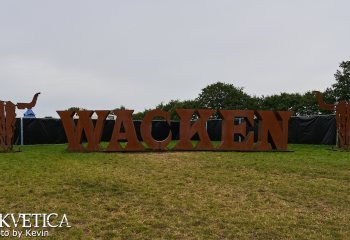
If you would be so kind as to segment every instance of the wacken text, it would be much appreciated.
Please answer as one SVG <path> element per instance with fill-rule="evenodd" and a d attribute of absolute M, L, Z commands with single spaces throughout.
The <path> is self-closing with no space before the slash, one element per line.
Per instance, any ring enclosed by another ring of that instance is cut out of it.
<path fill-rule="evenodd" d="M 251 110 L 220 110 L 217 112 L 222 120 L 221 141 L 217 147 L 213 145 L 206 128 L 207 122 L 213 115 L 217 111 L 208 109 L 177 109 L 176 112 L 180 120 L 179 133 L 179 138 L 174 147 L 169 149 L 170 142 L 173 140 L 171 129 L 166 138 L 161 140 L 156 140 L 152 135 L 152 121 L 157 118 L 163 118 L 170 127 L 170 113 L 157 109 L 147 112 L 141 124 L 140 129 L 142 140 L 138 139 L 132 117 L 133 110 L 114 110 L 113 112 L 116 116 L 112 135 L 106 148 L 102 148 L 100 143 L 102 134 L 106 119 L 110 111 L 105 110 L 61 111 L 57 111 L 62 121 L 68 142 L 67 151 L 83 151 L 94 152 L 99 151 L 116 152 L 126 152 L 152 150 L 156 151 L 165 150 L 191 151 L 195 150 L 204 151 L 269 151 L 273 150 L 286 151 L 288 142 L 288 122 L 293 112 L 287 111 Z M 254 124 L 257 124 L 258 129 L 257 136 L 254 136 Z M 199 140 L 193 144 L 192 138 L 197 134 Z M 96 114 L 97 118 L 95 124 L 92 119 L 92 114 Z M 87 141 L 87 145 L 82 144 L 84 134 Z M 79 119 L 75 122 L 73 117 L 76 113 Z M 240 141 L 236 140 L 234 136 L 240 136 Z M 257 141 L 254 141 L 254 137 L 257 137 Z M 237 119 L 241 120 L 237 123 Z"/>

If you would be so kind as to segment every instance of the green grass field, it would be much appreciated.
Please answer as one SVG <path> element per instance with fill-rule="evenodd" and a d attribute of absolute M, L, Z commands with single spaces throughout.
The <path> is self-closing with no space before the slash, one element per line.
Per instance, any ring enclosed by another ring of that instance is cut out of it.
<path fill-rule="evenodd" d="M 289 149 L 295 152 L 262 152 L 250 153 L 228 152 L 177 152 L 153 153 L 67 153 L 64 145 L 24 146 L 21 152 L 0 154 L 0 167 L 1 171 L 0 186 L 1 195 L 0 200 L 1 213 L 66 213 L 72 227 L 50 230 L 50 238 L 55 239 L 350 239 L 350 152 L 332 151 L 329 146 L 297 145 L 290 145 Z"/>

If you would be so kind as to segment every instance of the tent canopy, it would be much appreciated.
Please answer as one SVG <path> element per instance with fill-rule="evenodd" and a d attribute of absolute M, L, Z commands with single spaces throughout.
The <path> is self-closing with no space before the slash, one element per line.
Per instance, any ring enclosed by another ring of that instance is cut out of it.
<path fill-rule="evenodd" d="M 35 118 L 35 113 L 30 109 L 28 109 L 24 114 L 24 118 Z"/>

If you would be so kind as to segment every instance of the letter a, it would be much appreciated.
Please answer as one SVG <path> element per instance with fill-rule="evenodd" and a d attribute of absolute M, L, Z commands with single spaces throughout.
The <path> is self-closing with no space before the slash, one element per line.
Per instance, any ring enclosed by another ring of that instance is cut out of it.
<path fill-rule="evenodd" d="M 140 151 L 145 150 L 143 146 L 139 141 L 137 137 L 134 125 L 132 120 L 132 116 L 133 110 L 114 110 L 114 114 L 115 113 L 117 117 L 115 123 L 112 135 L 110 142 L 107 148 L 107 151 Z M 119 142 L 121 142 L 118 140 L 127 140 L 127 144 L 125 148 L 122 148 Z M 124 128 L 124 132 L 121 132 L 122 125 Z"/>

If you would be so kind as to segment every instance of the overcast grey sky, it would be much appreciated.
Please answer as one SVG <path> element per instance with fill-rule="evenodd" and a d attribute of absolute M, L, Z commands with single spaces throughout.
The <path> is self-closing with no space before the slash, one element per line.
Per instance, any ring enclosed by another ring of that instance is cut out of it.
<path fill-rule="evenodd" d="M 25 1 L 3 0 L 0 4 L 0 99 L 16 102 L 30 101 L 36 91 L 43 92 L 34 111 L 41 117 L 50 115 L 57 117 L 55 111 L 65 109 L 71 106 L 78 106 L 90 109 L 112 109 L 121 105 L 139 111 L 173 99 L 193 99 L 208 84 L 220 81 L 243 87 L 248 94 L 267 95 L 283 92 L 303 92 L 314 89 L 323 90 L 334 82 L 333 76 L 341 61 L 350 60 L 350 1 L 346 0 L 270 0 L 242 1 L 228 0 L 178 0 L 108 1 L 102 0 L 88 1 L 63 0 L 57 1 L 37 0 Z"/>

